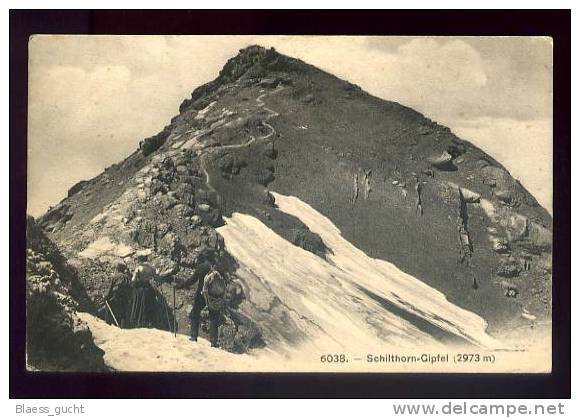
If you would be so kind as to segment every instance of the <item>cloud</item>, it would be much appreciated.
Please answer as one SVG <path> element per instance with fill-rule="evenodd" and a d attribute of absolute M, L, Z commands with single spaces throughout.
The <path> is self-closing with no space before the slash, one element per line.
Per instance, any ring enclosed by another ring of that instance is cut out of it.
<path fill-rule="evenodd" d="M 214 78 L 227 59 L 237 52 L 237 47 L 225 47 L 218 53 L 206 47 L 208 40 L 204 38 L 166 37 L 36 36 L 30 42 L 29 85 L 29 119 L 28 123 L 29 157 L 28 188 L 29 192 L 29 212 L 35 216 L 41 214 L 65 196 L 68 189 L 76 182 L 95 176 L 106 167 L 126 157 L 137 147 L 139 141 L 160 131 L 178 111 L 180 102 L 189 96 L 194 87 Z"/>
<path fill-rule="evenodd" d="M 129 70 L 124 67 L 98 67 L 89 72 L 79 68 L 67 66 L 45 67 L 30 73 L 29 94 L 29 143 L 28 154 L 29 160 L 28 181 L 29 195 L 35 197 L 29 200 L 29 209 L 34 215 L 62 198 L 71 185 L 89 175 L 96 175 L 103 167 L 103 162 L 118 158 L 118 153 L 112 150 L 115 139 L 110 133 L 115 131 L 114 127 L 123 126 L 122 121 L 123 114 L 112 112 L 118 97 L 124 97 L 131 77 Z"/>
<path fill-rule="evenodd" d="M 400 37 L 396 38 L 382 37 L 373 37 L 368 39 L 368 47 L 380 54 L 385 54 L 399 60 L 404 60 L 408 49 L 417 50 L 416 63 L 430 63 L 443 61 L 441 65 L 434 67 L 442 76 L 438 85 L 436 71 L 425 71 L 425 75 L 431 74 L 433 83 L 422 83 L 421 88 L 421 96 L 406 97 L 405 91 L 413 91 L 414 80 L 423 80 L 422 75 L 410 77 L 408 71 L 402 71 L 398 89 L 394 88 L 389 91 L 377 88 L 378 95 L 389 94 L 403 101 L 412 100 L 406 104 L 417 107 L 436 118 L 452 115 L 469 118 L 485 116 L 496 117 L 508 117 L 521 120 L 550 118 L 552 114 L 552 46 L 550 38 L 530 37 L 470 37 L 450 38 L 446 37 L 424 38 Z M 484 84 L 469 84 L 471 74 L 472 81 L 485 80 Z M 411 62 L 406 62 L 409 68 L 418 68 Z M 422 48 L 411 47 L 422 43 Z M 459 77 L 445 77 L 452 74 Z M 438 104 L 438 97 L 444 98 Z"/>
<path fill-rule="evenodd" d="M 396 51 L 374 58 L 378 67 L 375 74 L 380 73 L 383 77 L 377 77 L 368 71 L 366 82 L 383 97 L 387 97 L 391 100 L 397 101 L 423 112 L 435 119 L 450 113 L 458 113 L 464 107 L 460 104 L 464 97 L 476 94 L 487 87 L 487 78 L 481 58 L 476 50 L 462 40 L 455 40 L 440 42 L 430 39 L 418 38 L 399 46 Z"/>
<path fill-rule="evenodd" d="M 101 65 L 89 71 L 79 67 L 63 66 L 43 67 L 30 73 L 29 110 L 29 190 L 32 197 L 30 211 L 35 214 L 41 213 L 47 206 L 61 199 L 72 184 L 98 174 L 103 168 L 124 158 L 134 150 L 141 139 L 159 132 L 176 112 L 177 106 L 174 98 L 170 105 L 166 105 L 167 99 L 163 99 L 166 91 L 173 97 L 176 93 L 165 87 L 168 81 L 149 76 L 136 77 L 128 67 L 120 65 Z"/>
<path fill-rule="evenodd" d="M 487 79 L 479 53 L 472 47 L 463 41 L 459 40 L 453 40 L 441 43 L 428 38 L 425 39 L 414 39 L 398 48 L 397 53 L 390 56 L 393 65 L 399 69 L 398 73 L 405 74 L 409 81 L 421 81 L 423 85 L 446 89 L 459 90 L 466 88 L 479 88 L 486 85 Z M 428 79 L 428 84 L 422 81 Z M 443 85 L 437 83 L 437 81 L 443 82 Z"/>

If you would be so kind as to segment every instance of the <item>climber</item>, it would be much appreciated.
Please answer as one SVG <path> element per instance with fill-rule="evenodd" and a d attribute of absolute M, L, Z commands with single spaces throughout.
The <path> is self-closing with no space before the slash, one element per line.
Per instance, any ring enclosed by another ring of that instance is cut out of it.
<path fill-rule="evenodd" d="M 197 341 L 199 331 L 201 312 L 204 307 L 207 306 L 209 315 L 209 334 L 210 342 L 212 347 L 217 347 L 218 343 L 218 329 L 221 313 L 225 306 L 225 302 L 226 282 L 220 273 L 206 261 L 200 265 L 195 274 L 198 279 L 198 282 L 190 315 L 191 325 L 191 335 L 190 340 Z"/>
<path fill-rule="evenodd" d="M 113 323 L 113 320 L 119 327 L 125 327 L 128 317 L 128 302 L 131 298 L 132 290 L 129 281 L 129 273 L 126 265 L 122 261 L 115 264 L 115 272 L 112 277 L 109 289 L 104 299 L 105 303 L 103 307 L 105 321 L 108 323 Z"/>
<path fill-rule="evenodd" d="M 154 298 L 154 291 L 151 285 L 151 280 L 155 279 L 156 273 L 154 268 L 146 262 L 148 257 L 142 255 L 137 257 L 138 263 L 132 275 L 131 283 L 133 290 L 129 306 L 129 314 L 127 326 L 130 328 L 149 327 L 153 327 L 152 302 Z"/>
<path fill-rule="evenodd" d="M 129 306 L 129 312 L 127 324 L 129 328 L 147 327 L 148 328 L 155 327 L 163 329 L 170 329 L 171 319 L 169 315 L 165 300 L 159 292 L 153 287 L 154 281 L 160 282 L 161 278 L 154 267 L 147 263 L 147 256 L 140 254 L 137 258 L 138 264 L 133 273 L 131 283 L 133 290 Z"/>

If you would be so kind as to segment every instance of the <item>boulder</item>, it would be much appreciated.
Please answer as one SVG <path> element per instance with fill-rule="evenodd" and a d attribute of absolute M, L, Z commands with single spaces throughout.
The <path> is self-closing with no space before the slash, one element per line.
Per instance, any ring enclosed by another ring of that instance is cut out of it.
<path fill-rule="evenodd" d="M 188 175 L 190 174 L 190 170 L 187 166 L 183 165 L 177 165 L 176 168 L 176 172 L 179 174 Z"/>
<path fill-rule="evenodd" d="M 149 248 L 145 249 L 139 250 L 135 252 L 135 256 L 138 257 L 144 256 L 146 257 L 150 256 L 153 252 L 152 249 Z"/>
<path fill-rule="evenodd" d="M 223 313 L 218 330 L 218 346 L 227 351 L 235 353 L 246 353 L 252 349 L 259 348 L 263 348 L 265 344 L 260 328 L 253 320 L 239 311 L 238 307 L 245 298 L 242 286 L 230 277 L 226 276 L 227 285 L 226 292 L 226 301 L 228 308 Z M 209 329 L 209 313 L 206 307 L 201 313 L 201 325 L 200 327 L 201 335 L 207 337 Z"/>
<path fill-rule="evenodd" d="M 187 166 L 190 164 L 191 160 L 191 155 L 187 152 L 183 152 L 173 157 L 173 162 L 176 167 L 179 166 Z"/>
<path fill-rule="evenodd" d="M 39 225 L 46 230 L 53 230 L 58 228 L 58 226 L 62 226 L 72 218 L 73 214 L 70 210 L 70 206 L 65 203 L 61 203 L 53 208 L 49 209 L 49 211 L 38 220 L 38 225 Z"/>
<path fill-rule="evenodd" d="M 177 272 L 179 268 L 177 263 L 173 260 L 167 257 L 158 256 L 153 259 L 151 263 L 155 268 L 158 274 L 162 277 L 173 275 Z"/>
<path fill-rule="evenodd" d="M 305 250 L 315 254 L 321 257 L 325 257 L 328 249 L 318 234 L 315 234 L 305 227 L 303 228 L 295 228 L 290 231 L 290 241 L 295 245 Z"/>
<path fill-rule="evenodd" d="M 82 190 L 84 186 L 89 182 L 84 180 L 82 181 L 81 181 L 72 186 L 68 191 L 67 196 L 70 197 Z"/>
<path fill-rule="evenodd" d="M 517 287 L 513 284 L 506 281 L 502 281 L 501 286 L 505 296 L 511 298 L 515 298 L 519 295 L 519 291 Z"/>
<path fill-rule="evenodd" d="M 532 221 L 528 224 L 527 247 L 533 249 L 536 254 L 543 252 L 548 252 L 551 250 L 553 241 L 552 232 L 548 229 L 537 223 Z"/>
<path fill-rule="evenodd" d="M 423 168 L 422 173 L 430 177 L 434 177 L 434 173 L 432 169 L 424 169 Z"/>
<path fill-rule="evenodd" d="M 517 199 L 515 193 L 510 190 L 496 190 L 495 189 L 494 194 L 498 199 L 500 202 L 506 205 L 511 206 L 517 203 Z"/>
<path fill-rule="evenodd" d="M 271 207 L 275 207 L 276 206 L 274 197 L 268 190 L 264 190 L 263 193 L 262 202 L 266 205 Z"/>
<path fill-rule="evenodd" d="M 445 150 L 442 154 L 435 156 L 429 158 L 428 161 L 433 167 L 443 171 L 454 171 L 457 169 L 453 163 L 453 156 L 446 151 Z"/>
<path fill-rule="evenodd" d="M 201 203 L 197 205 L 197 208 L 198 212 L 202 213 L 206 213 L 210 212 L 212 208 L 211 207 L 209 204 L 205 203 Z"/>
<path fill-rule="evenodd" d="M 202 226 L 195 229 L 188 234 L 184 243 L 184 250 L 181 255 L 180 264 L 185 267 L 192 268 L 196 266 L 200 260 L 207 260 L 214 261 L 218 260 L 220 255 L 223 250 L 225 245 L 222 237 L 212 228 Z"/>
<path fill-rule="evenodd" d="M 476 160 L 474 164 L 475 168 L 479 169 L 477 170 L 482 170 L 483 168 L 488 166 L 492 164 L 485 158 L 481 158 L 477 160 Z"/>
<path fill-rule="evenodd" d="M 510 249 L 507 240 L 497 237 L 492 237 L 491 239 L 492 243 L 492 247 L 493 251 L 499 254 L 504 254 L 509 253 Z"/>
<path fill-rule="evenodd" d="M 201 227 L 203 228 L 196 229 L 194 233 L 194 238 L 196 247 L 206 247 L 213 251 L 217 252 L 223 250 L 224 244 L 223 237 L 216 232 L 215 229 L 207 227 Z"/>
<path fill-rule="evenodd" d="M 419 135 L 428 135 L 432 133 L 433 131 L 433 130 L 432 126 L 426 125 L 422 125 L 418 127 L 416 131 Z"/>
<path fill-rule="evenodd" d="M 275 177 L 273 172 L 267 169 L 264 169 L 257 173 L 257 177 L 256 181 L 261 185 L 265 187 L 273 181 L 274 181 Z"/>
<path fill-rule="evenodd" d="M 169 210 L 179 203 L 179 202 L 173 195 L 168 193 L 159 197 L 155 199 L 155 202 L 160 205 L 163 209 L 168 210 Z"/>
<path fill-rule="evenodd" d="M 528 227 L 529 221 L 527 217 L 523 215 L 516 213 L 505 213 L 505 215 L 500 217 L 499 221 L 500 225 L 504 227 L 506 232 L 508 241 L 511 242 L 523 240 L 527 236 L 528 232 Z M 503 211 L 508 212 L 507 209 Z"/>
<path fill-rule="evenodd" d="M 260 87 L 270 88 L 274 88 L 278 86 L 279 82 L 279 80 L 274 78 L 265 78 L 261 80 L 260 81 L 258 84 Z"/>
<path fill-rule="evenodd" d="M 198 259 L 198 253 L 193 251 L 185 251 L 182 255 L 179 261 L 180 265 L 187 268 L 193 268 L 197 265 Z"/>
<path fill-rule="evenodd" d="M 184 204 L 193 207 L 195 206 L 195 188 L 191 184 L 185 183 L 179 183 L 175 191 L 175 198 Z"/>
<path fill-rule="evenodd" d="M 508 259 L 510 260 L 502 260 L 496 272 L 497 275 L 501 277 L 511 278 L 516 277 L 520 274 L 521 270 L 521 266 L 514 260 Z"/>
<path fill-rule="evenodd" d="M 465 147 L 463 144 L 459 143 L 453 143 L 449 145 L 448 145 L 446 149 L 446 152 L 451 155 L 454 159 L 465 153 Z"/>
<path fill-rule="evenodd" d="M 199 204 L 206 204 L 211 201 L 212 197 L 212 196 L 211 192 L 203 188 L 201 188 L 196 190 L 197 204 L 199 207 Z"/>
<path fill-rule="evenodd" d="M 131 256 L 135 252 L 133 248 L 129 246 L 125 245 L 121 243 L 116 246 L 116 248 L 115 255 L 119 257 L 124 258 Z"/>
<path fill-rule="evenodd" d="M 170 224 L 164 223 L 157 223 L 157 226 L 156 237 L 158 240 L 162 238 L 169 232 L 170 232 L 172 228 Z"/>
<path fill-rule="evenodd" d="M 189 221 L 191 226 L 195 226 L 194 227 L 199 225 L 203 222 L 201 217 L 198 215 L 194 215 L 189 217 Z"/>
<path fill-rule="evenodd" d="M 163 145 L 167 139 L 171 131 L 170 131 L 169 127 L 165 127 L 163 131 L 151 137 L 145 139 L 141 141 L 139 147 L 144 156 L 147 156 L 151 154 Z"/>
<path fill-rule="evenodd" d="M 488 185 L 492 187 L 497 187 L 500 189 L 509 189 L 513 185 L 514 181 L 506 170 L 492 165 L 485 165 L 480 171 L 483 178 L 483 183 Z"/>
<path fill-rule="evenodd" d="M 482 196 L 478 193 L 465 188 L 460 188 L 461 194 L 463 196 L 463 200 L 467 203 L 479 203 Z"/>
<path fill-rule="evenodd" d="M 158 193 L 164 194 L 167 193 L 167 189 L 166 185 L 157 179 L 152 179 L 150 186 L 150 191 L 152 196 L 154 196 Z"/>
<path fill-rule="evenodd" d="M 201 218 L 203 223 L 215 228 L 223 225 L 224 224 L 220 209 L 210 207 L 205 211 L 197 213 Z M 208 204 L 204 206 L 209 206 Z"/>
<path fill-rule="evenodd" d="M 494 188 L 497 186 L 497 182 L 495 179 L 491 178 L 484 178 L 482 182 L 486 185 L 492 188 Z"/>
<path fill-rule="evenodd" d="M 178 235 L 173 232 L 168 232 L 158 243 L 158 250 L 160 254 L 166 255 L 172 258 L 178 258 L 180 253 L 181 249 L 180 241 Z"/>
<path fill-rule="evenodd" d="M 154 247 L 156 238 L 156 225 L 153 221 L 142 219 L 134 224 L 134 229 L 130 230 L 130 235 L 131 239 L 140 245 L 141 247 L 150 248 Z"/>
<path fill-rule="evenodd" d="M 178 204 L 172 208 L 172 213 L 175 217 L 179 219 L 183 219 L 193 215 L 195 212 L 190 206 L 183 204 Z"/>
<path fill-rule="evenodd" d="M 265 346 L 259 327 L 248 318 L 237 312 L 230 311 L 219 328 L 218 344 L 223 349 L 235 353 L 245 353 L 254 348 L 261 348 Z"/>

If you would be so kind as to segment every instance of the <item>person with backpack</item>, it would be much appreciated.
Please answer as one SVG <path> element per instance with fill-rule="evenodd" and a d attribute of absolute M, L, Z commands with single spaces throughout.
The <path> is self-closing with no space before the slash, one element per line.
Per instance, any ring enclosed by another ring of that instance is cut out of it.
<path fill-rule="evenodd" d="M 132 295 L 132 288 L 130 282 L 130 277 L 128 269 L 124 262 L 117 262 L 115 265 L 115 270 L 112 276 L 109 289 L 103 300 L 103 304 L 99 309 L 99 316 L 103 318 L 108 324 L 115 324 L 125 329 L 129 314 L 128 305 Z"/>
<path fill-rule="evenodd" d="M 200 266 L 195 275 L 199 277 L 192 308 L 190 315 L 191 327 L 191 341 L 197 341 L 199 330 L 201 314 L 202 309 L 207 306 L 209 314 L 209 338 L 212 347 L 218 347 L 218 328 L 222 310 L 225 308 L 225 304 L 226 282 L 221 274 L 212 266 L 206 262 Z"/>
<path fill-rule="evenodd" d="M 154 267 L 147 263 L 147 256 L 137 256 L 138 263 L 133 273 L 131 280 L 131 285 L 133 289 L 132 296 L 129 305 L 129 312 L 127 324 L 127 328 L 151 328 L 155 325 L 153 308 L 154 306 L 155 293 L 151 283 L 156 277 L 156 271 Z"/>
<path fill-rule="evenodd" d="M 137 265 L 134 271 L 131 279 L 132 293 L 129 303 L 129 308 L 127 324 L 127 328 L 155 328 L 174 331 L 175 323 L 173 316 L 170 311 L 160 286 L 162 282 L 171 282 L 176 270 L 174 267 L 161 272 L 148 263 L 146 255 L 139 255 L 137 258 Z"/>

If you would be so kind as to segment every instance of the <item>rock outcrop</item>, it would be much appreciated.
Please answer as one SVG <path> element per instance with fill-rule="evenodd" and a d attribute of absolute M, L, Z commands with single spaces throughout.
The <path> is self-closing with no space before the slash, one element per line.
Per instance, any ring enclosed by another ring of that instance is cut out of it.
<path fill-rule="evenodd" d="M 429 158 L 429 163 L 434 167 L 440 170 L 448 171 L 452 171 L 457 169 L 453 163 L 453 156 L 446 151 L 445 151 L 440 155 L 434 156 Z"/>
<path fill-rule="evenodd" d="M 35 370 L 46 371 L 106 371 L 103 356 L 104 352 L 95 345 L 91 332 L 86 323 L 77 316 L 77 310 L 91 311 L 93 307 L 74 271 L 66 262 L 56 247 L 42 232 L 31 216 L 27 219 L 27 274 L 26 278 L 27 344 L 27 365 Z"/>

